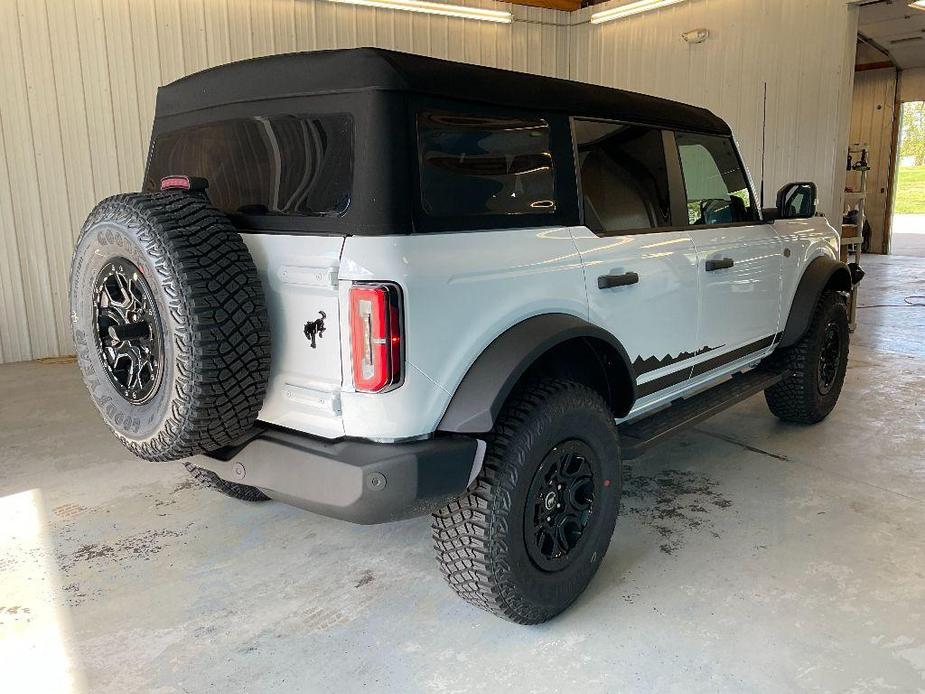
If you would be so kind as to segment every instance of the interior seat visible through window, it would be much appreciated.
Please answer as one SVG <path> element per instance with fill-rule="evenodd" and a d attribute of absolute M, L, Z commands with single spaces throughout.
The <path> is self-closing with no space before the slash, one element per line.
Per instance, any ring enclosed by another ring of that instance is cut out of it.
<path fill-rule="evenodd" d="M 662 134 L 660 130 L 641 126 L 582 120 L 575 120 L 575 134 L 578 151 L 578 161 L 586 225 L 594 231 L 622 231 L 657 228 L 670 226 L 670 200 Z"/>

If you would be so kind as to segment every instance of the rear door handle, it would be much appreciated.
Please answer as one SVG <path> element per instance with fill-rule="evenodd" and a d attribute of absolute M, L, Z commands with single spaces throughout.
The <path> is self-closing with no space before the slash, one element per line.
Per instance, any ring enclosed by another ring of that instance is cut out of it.
<path fill-rule="evenodd" d="M 605 289 L 636 284 L 640 281 L 637 273 L 633 272 L 626 272 L 628 273 L 617 275 L 603 275 L 598 277 L 598 285 L 599 289 Z"/>
<path fill-rule="evenodd" d="M 720 259 L 706 260 L 706 271 L 709 272 L 732 268 L 734 265 L 734 260 L 731 258 L 724 258 Z"/>

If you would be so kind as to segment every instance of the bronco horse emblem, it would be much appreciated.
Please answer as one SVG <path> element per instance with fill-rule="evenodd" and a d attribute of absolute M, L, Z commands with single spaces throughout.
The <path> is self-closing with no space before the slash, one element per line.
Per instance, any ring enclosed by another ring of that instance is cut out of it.
<path fill-rule="evenodd" d="M 326 319 L 326 315 L 324 311 L 319 311 L 320 318 L 306 323 L 304 327 L 304 333 L 307 339 L 309 339 L 311 343 L 311 348 L 316 349 L 316 337 L 320 339 L 322 337 L 325 330 L 324 320 Z"/>

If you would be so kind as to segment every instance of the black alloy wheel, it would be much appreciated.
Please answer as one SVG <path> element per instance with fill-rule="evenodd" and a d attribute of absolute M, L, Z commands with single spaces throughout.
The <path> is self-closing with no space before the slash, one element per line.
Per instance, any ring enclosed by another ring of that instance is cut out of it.
<path fill-rule="evenodd" d="M 841 338 L 841 332 L 837 323 L 833 320 L 826 325 L 818 364 L 818 390 L 821 395 L 826 395 L 832 390 L 838 377 L 842 351 Z"/>
<path fill-rule="evenodd" d="M 136 265 L 124 258 L 114 258 L 104 265 L 97 278 L 94 305 L 94 323 L 96 327 L 96 346 L 103 368 L 116 390 L 132 405 L 141 405 L 154 395 L 161 380 L 163 357 L 163 331 L 152 291 L 143 275 Z"/>
<path fill-rule="evenodd" d="M 543 459 L 534 476 L 528 498 L 532 501 L 526 506 L 524 520 L 525 540 L 530 557 L 539 568 L 548 571 L 560 571 L 568 565 L 581 541 L 594 511 L 594 499 L 593 452 L 584 442 L 569 439 L 552 448 Z"/>

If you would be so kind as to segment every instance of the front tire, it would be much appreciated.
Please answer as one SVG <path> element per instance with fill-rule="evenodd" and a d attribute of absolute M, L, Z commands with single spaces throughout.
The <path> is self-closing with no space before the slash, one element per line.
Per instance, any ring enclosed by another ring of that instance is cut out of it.
<path fill-rule="evenodd" d="M 849 328 L 847 308 L 844 298 L 836 292 L 828 291 L 823 294 L 815 310 L 809 329 L 799 342 L 783 351 L 776 359 L 781 366 L 789 371 L 789 376 L 765 391 L 766 401 L 772 413 L 783 421 L 801 424 L 815 424 L 827 417 L 835 407 L 842 389 L 846 373 L 849 349 Z"/>
<path fill-rule="evenodd" d="M 451 588 L 467 602 L 505 619 L 522 624 L 539 624 L 562 612 L 584 591 L 605 555 L 613 533 L 622 487 L 620 446 L 612 412 L 597 392 L 571 381 L 544 380 L 518 390 L 507 403 L 490 435 L 483 469 L 466 494 L 433 515 L 432 531 L 435 550 L 443 573 Z"/>

